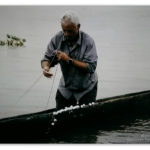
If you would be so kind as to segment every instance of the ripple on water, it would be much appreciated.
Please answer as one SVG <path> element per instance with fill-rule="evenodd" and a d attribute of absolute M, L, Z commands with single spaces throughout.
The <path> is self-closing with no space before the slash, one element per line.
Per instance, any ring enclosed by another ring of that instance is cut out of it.
<path fill-rule="evenodd" d="M 136 119 L 132 124 L 122 125 L 118 128 L 120 129 L 118 130 L 107 131 L 99 132 L 99 134 L 97 136 L 97 143 L 101 143 L 105 144 L 109 143 L 116 144 L 143 144 L 150 143 L 150 121 L 149 117 L 148 119 L 143 118 L 145 119 L 140 118 L 142 119 Z M 121 130 L 120 128 L 121 127 Z"/>

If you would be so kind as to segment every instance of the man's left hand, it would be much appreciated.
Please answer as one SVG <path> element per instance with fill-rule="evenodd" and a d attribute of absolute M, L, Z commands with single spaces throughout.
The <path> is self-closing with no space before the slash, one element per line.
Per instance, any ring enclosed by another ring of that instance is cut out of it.
<path fill-rule="evenodd" d="M 56 51 L 57 59 L 58 61 L 62 60 L 67 61 L 69 61 L 70 57 L 65 53 L 60 51 Z"/>

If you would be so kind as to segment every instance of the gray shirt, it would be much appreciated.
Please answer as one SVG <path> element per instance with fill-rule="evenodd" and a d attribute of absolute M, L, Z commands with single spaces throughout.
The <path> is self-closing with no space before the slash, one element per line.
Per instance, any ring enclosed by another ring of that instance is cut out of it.
<path fill-rule="evenodd" d="M 64 52 L 73 59 L 84 62 L 87 64 L 87 69 L 86 71 L 81 68 L 77 67 L 72 64 L 68 64 L 66 61 L 62 61 L 62 60 L 59 62 L 61 67 L 62 75 L 58 88 L 62 95 L 67 99 L 68 99 L 73 95 L 76 99 L 77 101 L 81 99 L 84 95 L 92 89 L 97 82 L 98 80 L 97 74 L 95 70 L 96 70 L 98 56 L 97 55 L 95 44 L 92 38 L 87 34 L 82 31 L 79 31 L 79 35 L 76 43 L 72 48 L 70 45 L 67 41 L 62 31 L 60 31 L 53 37 L 47 47 L 47 50 L 42 61 L 46 60 L 50 62 L 51 66 L 51 67 L 55 66 L 58 62 L 56 57 L 54 57 L 55 55 L 54 50 L 58 50 Z"/>

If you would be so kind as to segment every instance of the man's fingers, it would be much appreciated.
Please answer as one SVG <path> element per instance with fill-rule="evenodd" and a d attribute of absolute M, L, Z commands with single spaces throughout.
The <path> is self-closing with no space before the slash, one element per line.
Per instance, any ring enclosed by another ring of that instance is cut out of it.
<path fill-rule="evenodd" d="M 44 70 L 43 69 L 43 73 L 47 75 L 53 75 L 51 73 Z"/>
<path fill-rule="evenodd" d="M 63 52 L 60 51 L 56 50 L 56 54 L 59 54 Z"/>
<path fill-rule="evenodd" d="M 61 53 L 60 51 L 56 50 L 55 49 L 55 54 L 58 55 Z"/>
<path fill-rule="evenodd" d="M 68 55 L 66 53 L 59 51 L 54 52 L 56 53 L 57 57 L 57 59 L 58 61 L 63 60 L 67 60 Z"/>
<path fill-rule="evenodd" d="M 61 60 L 61 56 L 59 56 L 61 55 L 57 56 L 57 60 L 60 61 Z"/>
<path fill-rule="evenodd" d="M 43 71 L 44 76 L 45 76 L 49 78 L 53 76 L 54 75 L 44 70 Z"/>
<path fill-rule="evenodd" d="M 57 60 L 60 61 L 60 54 L 62 54 L 58 51 L 55 52 L 55 53 L 57 56 Z"/>
<path fill-rule="evenodd" d="M 54 75 L 51 74 L 44 74 L 45 77 L 50 78 Z"/>

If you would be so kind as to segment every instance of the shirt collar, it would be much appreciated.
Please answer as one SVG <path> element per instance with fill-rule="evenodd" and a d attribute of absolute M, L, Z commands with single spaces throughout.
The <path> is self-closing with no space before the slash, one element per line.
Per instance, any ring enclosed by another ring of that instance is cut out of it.
<path fill-rule="evenodd" d="M 81 31 L 79 31 L 79 35 L 78 39 L 76 43 L 79 45 L 81 45 Z M 63 33 L 63 36 L 62 41 L 65 42 L 66 40 L 66 38 Z"/>

